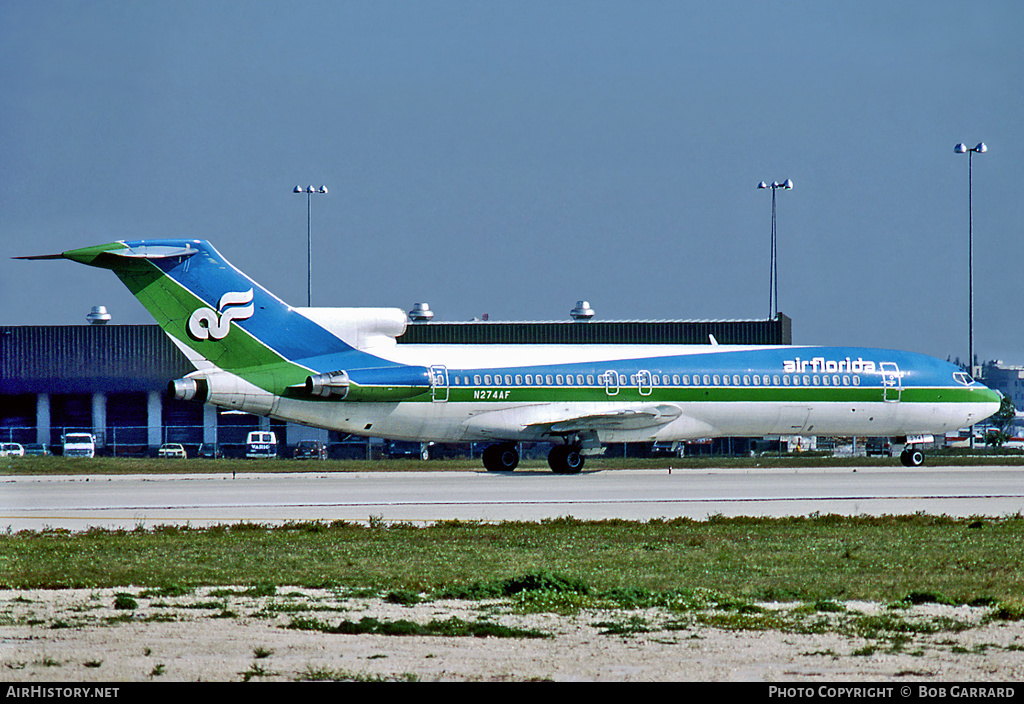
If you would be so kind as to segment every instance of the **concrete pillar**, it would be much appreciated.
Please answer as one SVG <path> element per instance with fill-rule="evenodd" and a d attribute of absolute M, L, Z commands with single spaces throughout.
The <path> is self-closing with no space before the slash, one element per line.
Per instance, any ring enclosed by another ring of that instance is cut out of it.
<path fill-rule="evenodd" d="M 106 431 L 106 426 L 107 396 L 105 392 L 98 391 L 93 393 L 92 398 L 92 432 L 95 438 L 97 448 L 107 446 Z"/>
<path fill-rule="evenodd" d="M 150 449 L 155 449 L 159 447 L 162 442 L 162 399 L 160 391 L 149 391 L 147 399 L 147 424 L 148 430 L 147 439 L 147 443 Z"/>
<path fill-rule="evenodd" d="M 218 443 L 218 424 L 217 407 L 210 404 L 204 404 L 203 411 L 203 443 L 215 445 Z"/>
<path fill-rule="evenodd" d="M 37 394 L 36 411 L 36 442 L 49 447 L 52 441 L 51 433 L 50 397 L 49 393 L 44 392 Z"/>

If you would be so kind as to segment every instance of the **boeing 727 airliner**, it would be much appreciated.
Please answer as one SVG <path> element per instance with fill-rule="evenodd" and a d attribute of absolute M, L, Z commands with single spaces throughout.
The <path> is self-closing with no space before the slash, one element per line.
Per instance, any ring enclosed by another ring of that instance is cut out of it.
<path fill-rule="evenodd" d="M 65 259 L 112 270 L 141 302 L 197 370 L 169 384 L 173 397 L 353 434 L 414 441 L 491 442 L 482 459 L 487 470 L 512 471 L 518 464 L 517 442 L 553 441 L 548 463 L 556 473 L 579 473 L 586 455 L 611 442 L 662 442 L 721 436 L 809 435 L 894 437 L 907 447 L 900 458 L 910 467 L 924 460 L 914 440 L 977 423 L 998 411 L 1001 397 L 952 364 L 915 353 L 855 347 L 670 345 L 396 345 L 407 324 L 403 310 L 376 308 L 297 308 L 286 304 L 227 262 L 206 240 L 161 239 L 118 242 L 26 259 Z"/>

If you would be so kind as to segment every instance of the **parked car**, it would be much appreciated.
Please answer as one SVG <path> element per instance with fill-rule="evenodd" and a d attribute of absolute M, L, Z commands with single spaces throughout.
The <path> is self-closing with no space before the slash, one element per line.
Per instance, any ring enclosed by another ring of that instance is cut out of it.
<path fill-rule="evenodd" d="M 653 458 L 666 457 L 672 457 L 677 458 L 682 457 L 685 450 L 685 444 L 680 442 L 654 442 L 649 455 Z"/>
<path fill-rule="evenodd" d="M 296 444 L 293 455 L 293 459 L 304 459 L 327 460 L 327 449 L 323 442 L 316 440 L 301 440 Z"/>
<path fill-rule="evenodd" d="M 21 457 L 25 455 L 24 447 L 18 443 L 0 443 L 0 457 Z"/>
<path fill-rule="evenodd" d="M 866 456 L 882 456 L 893 457 L 892 445 L 888 438 L 869 438 L 866 443 Z"/>
<path fill-rule="evenodd" d="M 219 447 L 214 443 L 202 443 L 199 447 L 197 454 L 198 457 L 206 459 L 217 459 L 222 457 L 223 455 Z"/>
<path fill-rule="evenodd" d="M 24 444 L 25 456 L 46 456 L 51 454 L 49 448 L 44 444 L 36 443 Z"/>
<path fill-rule="evenodd" d="M 158 449 L 158 457 L 165 458 L 172 458 L 187 459 L 187 454 L 183 445 L 179 443 L 165 443 Z"/>
<path fill-rule="evenodd" d="M 398 458 L 429 459 L 429 444 L 425 443 L 410 441 L 404 441 L 386 440 L 384 446 L 384 455 L 388 458 Z"/>

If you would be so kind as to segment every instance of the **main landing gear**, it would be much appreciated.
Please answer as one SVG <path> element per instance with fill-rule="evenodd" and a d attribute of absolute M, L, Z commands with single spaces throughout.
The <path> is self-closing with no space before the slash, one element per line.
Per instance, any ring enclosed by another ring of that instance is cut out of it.
<path fill-rule="evenodd" d="M 520 457 L 517 449 L 515 443 L 504 443 L 488 446 L 483 453 L 483 463 L 487 471 L 513 471 L 518 465 Z"/>
<path fill-rule="evenodd" d="M 489 446 L 483 451 L 483 463 L 488 472 L 506 472 L 513 471 L 518 465 L 520 457 L 516 445 L 512 443 L 502 443 Z M 554 446 L 548 456 L 548 463 L 555 474 L 577 474 L 583 469 L 584 459 L 580 452 L 580 447 L 566 444 Z"/>
<path fill-rule="evenodd" d="M 548 463 L 555 474 L 577 474 L 582 470 L 584 463 L 584 458 L 580 453 L 580 448 L 573 445 L 556 445 L 551 450 L 548 457 Z"/>

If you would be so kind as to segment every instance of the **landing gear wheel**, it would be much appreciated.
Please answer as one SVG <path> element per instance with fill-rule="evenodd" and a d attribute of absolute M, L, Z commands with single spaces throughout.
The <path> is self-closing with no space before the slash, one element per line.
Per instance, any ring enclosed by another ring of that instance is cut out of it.
<path fill-rule="evenodd" d="M 493 445 L 489 446 L 484 450 L 483 457 L 483 462 L 487 471 L 513 471 L 518 465 L 520 457 L 515 444 L 505 444 Z"/>
<path fill-rule="evenodd" d="M 577 474 L 582 470 L 584 463 L 584 459 L 577 447 L 568 445 L 558 445 L 553 447 L 548 457 L 549 465 L 555 474 Z"/>
<path fill-rule="evenodd" d="M 917 467 L 922 465 L 924 460 L 924 455 L 921 450 L 913 448 L 907 448 L 901 453 L 900 460 L 903 465 L 909 467 Z"/>

